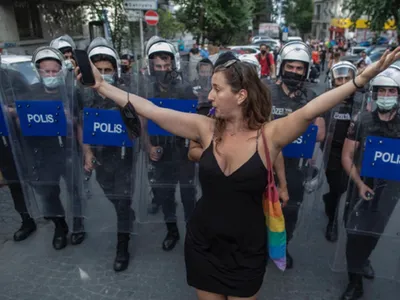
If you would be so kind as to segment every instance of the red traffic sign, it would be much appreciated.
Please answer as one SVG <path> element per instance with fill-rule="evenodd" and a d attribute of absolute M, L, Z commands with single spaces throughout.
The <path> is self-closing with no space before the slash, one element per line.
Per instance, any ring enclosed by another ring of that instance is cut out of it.
<path fill-rule="evenodd" d="M 151 26 L 157 25 L 159 20 L 159 16 L 157 12 L 152 10 L 150 10 L 146 12 L 144 18 L 145 22 L 149 25 L 153 25 Z"/>

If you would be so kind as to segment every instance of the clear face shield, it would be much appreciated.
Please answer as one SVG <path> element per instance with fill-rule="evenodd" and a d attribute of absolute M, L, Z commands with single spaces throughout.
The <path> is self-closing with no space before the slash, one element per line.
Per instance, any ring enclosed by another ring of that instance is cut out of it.
<path fill-rule="evenodd" d="M 193 93 L 198 97 L 199 103 L 208 103 L 208 97 L 209 93 L 211 90 L 212 83 L 213 65 L 208 63 L 199 63 L 197 67 L 198 75 L 198 79 L 197 83 L 199 83 L 193 89 Z"/>
<path fill-rule="evenodd" d="M 54 61 L 45 61 L 41 63 L 40 62 L 38 72 L 45 87 L 49 89 L 55 89 L 57 88 L 64 83 L 64 76 L 65 74 L 61 68 L 61 66 L 57 67 L 56 62 Z M 48 64 L 48 62 L 54 62 L 54 64 Z"/>
<path fill-rule="evenodd" d="M 61 52 L 57 49 L 45 46 L 37 49 L 33 55 L 32 60 L 43 84 L 47 89 L 56 89 L 61 85 L 65 83 L 65 78 L 67 74 L 63 56 Z"/>
<path fill-rule="evenodd" d="M 355 74 L 356 75 L 353 69 L 344 66 L 344 67 L 335 68 L 333 69 L 331 74 L 332 78 L 331 77 L 333 87 L 337 87 L 342 85 L 347 82 L 348 82 L 354 78 L 355 78 Z"/>

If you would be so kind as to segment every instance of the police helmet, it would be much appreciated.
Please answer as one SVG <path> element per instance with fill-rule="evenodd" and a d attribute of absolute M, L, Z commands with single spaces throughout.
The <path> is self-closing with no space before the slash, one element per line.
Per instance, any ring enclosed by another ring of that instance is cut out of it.
<path fill-rule="evenodd" d="M 68 35 L 63 35 L 51 41 L 50 46 L 57 49 L 63 53 L 70 51 L 71 52 L 76 49 L 76 46 L 72 38 Z"/>
<path fill-rule="evenodd" d="M 48 46 L 44 46 L 37 48 L 32 56 L 32 62 L 38 71 L 39 69 L 39 64 L 41 61 L 48 60 L 53 60 L 58 62 L 62 68 L 63 69 L 65 69 L 65 62 L 63 54 L 58 50 L 52 47 Z"/>
<path fill-rule="evenodd" d="M 285 63 L 288 61 L 299 61 L 305 63 L 306 74 L 304 76 L 304 80 L 308 78 L 311 68 L 312 57 L 310 47 L 306 44 L 302 42 L 298 41 L 293 41 L 284 45 L 279 52 L 278 59 L 276 64 L 277 68 L 277 76 L 282 76 L 282 72 L 284 68 Z"/>
<path fill-rule="evenodd" d="M 399 69 L 396 64 L 395 66 L 391 65 L 389 68 L 380 73 L 374 78 L 371 80 L 370 85 L 370 92 L 373 100 L 377 100 L 378 89 L 381 87 L 393 87 L 397 88 L 400 98 L 400 69 Z"/>
<path fill-rule="evenodd" d="M 329 73 L 329 87 L 331 90 L 334 86 L 334 82 L 336 78 L 346 77 L 351 74 L 354 79 L 357 73 L 357 69 L 355 65 L 347 61 L 342 61 L 333 65 Z"/>
<path fill-rule="evenodd" d="M 87 50 L 89 58 L 93 62 L 101 61 L 105 60 L 111 62 L 115 69 L 116 70 L 115 75 L 118 80 L 121 76 L 120 60 L 119 56 L 114 48 L 110 44 L 107 40 L 101 37 L 96 37 L 90 44 Z"/>
<path fill-rule="evenodd" d="M 252 54 L 244 54 L 239 56 L 239 60 L 243 62 L 248 63 L 254 66 L 255 66 L 258 77 L 261 78 L 261 66 L 259 62 L 256 57 Z"/>
<path fill-rule="evenodd" d="M 152 60 L 156 54 L 166 54 L 170 56 L 172 61 L 174 71 L 180 71 L 180 57 L 179 53 L 173 44 L 172 44 L 166 40 L 161 38 L 157 36 L 152 36 L 154 37 L 150 38 L 146 45 L 146 55 L 148 70 L 149 75 L 153 75 L 154 68 Z"/>

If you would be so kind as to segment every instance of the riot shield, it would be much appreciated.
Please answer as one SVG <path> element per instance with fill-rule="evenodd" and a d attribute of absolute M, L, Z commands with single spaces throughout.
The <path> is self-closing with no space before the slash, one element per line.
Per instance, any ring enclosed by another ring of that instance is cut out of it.
<path fill-rule="evenodd" d="M 17 77 L 9 75 L 6 79 L 10 84 L 3 105 L 10 143 L 14 153 L 15 164 L 18 171 L 20 180 L 32 187 L 34 197 L 28 197 L 32 201 L 29 206 L 33 218 L 44 217 L 53 220 L 57 228 L 62 227 L 64 231 L 83 232 L 83 217 L 84 201 L 80 187 L 82 165 L 80 161 L 80 147 L 77 135 L 79 124 L 76 119 L 77 115 L 74 99 L 74 94 L 70 92 L 65 83 L 66 81 L 65 71 L 62 67 L 56 74 L 52 73 L 45 86 L 42 78 L 50 74 L 40 70 L 43 76 L 39 83 L 21 89 L 21 80 L 26 80 L 24 74 L 20 73 Z"/>
<path fill-rule="evenodd" d="M 400 197 L 400 114 L 395 113 L 385 121 L 384 117 L 376 110 L 371 112 L 367 111 L 362 112 L 350 126 L 343 155 L 343 165 L 345 169 L 347 160 L 347 174 L 352 168 L 352 174 L 350 178 L 344 207 L 340 211 L 341 219 L 339 237 L 335 254 L 331 266 L 334 271 L 346 271 L 350 273 L 360 274 L 364 277 L 371 279 L 375 277 L 390 279 L 400 281 L 400 231 L 399 220 L 400 208 L 398 204 Z"/>
<path fill-rule="evenodd" d="M 284 158 L 285 170 L 289 200 L 288 202 L 283 204 L 283 211 L 285 219 L 288 243 L 293 237 L 296 231 L 296 236 L 300 236 L 306 233 L 307 222 L 309 214 L 315 200 L 315 195 L 321 186 L 321 180 L 320 176 L 322 155 L 321 144 L 331 129 L 329 125 L 326 125 L 323 118 L 317 118 L 300 137 L 284 148 L 282 152 Z M 275 119 L 285 116 L 302 107 L 318 95 L 315 88 L 312 84 L 302 86 L 301 90 L 296 91 L 292 98 L 285 93 L 281 83 L 273 83 L 270 87 L 273 105 L 273 114 Z"/>
<path fill-rule="evenodd" d="M 149 139 L 144 146 L 146 150 L 143 158 L 140 178 L 142 178 L 140 203 L 139 207 L 140 221 L 146 223 L 170 223 L 187 221 L 195 207 L 196 197 L 198 187 L 196 164 L 188 159 L 190 141 L 167 132 L 150 120 L 145 125 Z M 189 66 L 181 61 L 180 66 L 173 65 L 168 71 L 160 72 L 150 72 L 150 70 L 159 67 L 157 61 L 148 61 L 147 74 L 141 76 L 141 95 L 151 101 L 158 106 L 188 113 L 196 113 L 198 95 L 204 98 L 204 89 L 209 88 L 210 73 L 205 81 L 201 83 L 199 81 L 187 82 L 188 76 L 184 70 L 188 70 Z M 196 70 L 200 70 L 200 65 Z"/>
<path fill-rule="evenodd" d="M 29 212 L 31 209 L 31 203 L 35 203 L 32 192 L 29 186 L 20 179 L 18 170 L 14 160 L 13 150 L 6 118 L 8 108 L 4 105 L 7 97 L 12 97 L 12 90 L 10 85 L 13 81 L 18 79 L 19 73 L 0 63 L 0 151 L 0 188 L 4 186 L 0 198 L 0 205 L 2 208 L 0 211 L 0 236 L 3 234 L 8 235 L 17 229 L 17 225 L 21 220 L 26 220 L 29 216 Z M 16 235 L 14 232 L 14 239 L 18 241 L 24 239 L 25 234 L 18 231 Z M 25 85 L 20 79 L 21 87 L 28 89 L 28 85 Z"/>
<path fill-rule="evenodd" d="M 83 129 L 83 141 L 86 150 L 83 154 L 82 160 L 85 166 L 92 164 L 93 170 L 86 170 L 84 179 L 85 191 L 90 193 L 90 203 L 87 210 L 87 222 L 90 229 L 96 232 L 107 232 L 132 233 L 134 229 L 135 214 L 132 200 L 135 189 L 136 178 L 135 173 L 140 144 L 138 139 L 133 140 L 129 137 L 118 106 L 110 99 L 101 97 L 95 90 L 85 89 L 83 102 L 84 106 L 82 111 Z"/>
<path fill-rule="evenodd" d="M 348 177 L 341 164 L 342 150 L 344 142 L 351 120 L 357 116 L 364 107 L 364 94 L 358 92 L 325 114 L 325 120 L 326 132 L 324 141 L 320 144 L 320 155 L 317 163 L 319 171 L 317 179 L 320 185 L 320 189 L 315 195 L 314 205 L 309 212 L 314 215 L 320 215 L 324 210 L 327 217 L 328 228 L 322 227 L 318 229 L 318 237 L 325 230 L 326 239 L 334 243 L 337 238 L 337 211 L 341 197 L 347 189 Z M 312 235 L 316 232 L 315 227 L 311 227 L 307 234 Z"/>

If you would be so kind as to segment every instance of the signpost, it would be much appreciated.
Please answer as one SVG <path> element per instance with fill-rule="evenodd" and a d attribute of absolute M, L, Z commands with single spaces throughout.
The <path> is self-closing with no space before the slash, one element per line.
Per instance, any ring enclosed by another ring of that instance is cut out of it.
<path fill-rule="evenodd" d="M 138 22 L 143 18 L 143 14 L 142 11 L 138 10 L 127 10 L 126 13 L 128 18 L 128 22 Z"/>
<path fill-rule="evenodd" d="M 153 26 L 157 25 L 159 20 L 159 16 L 157 12 L 155 11 L 150 10 L 146 12 L 145 15 L 144 19 L 147 24 L 151 26 Z"/>
<path fill-rule="evenodd" d="M 282 31 L 282 41 L 286 42 L 288 39 L 288 28 L 286 27 L 284 27 Z"/>
<path fill-rule="evenodd" d="M 144 10 L 157 9 L 157 0 L 124 0 L 124 8 L 127 10 Z"/>
<path fill-rule="evenodd" d="M 124 0 L 124 7 L 127 12 L 129 22 L 135 22 L 139 21 L 140 30 L 141 48 L 141 54 L 142 62 L 145 55 L 144 50 L 144 41 L 143 22 L 143 18 L 148 25 L 154 26 L 157 24 L 159 19 L 158 15 L 155 11 L 151 11 L 157 9 L 157 0 Z M 148 11 L 145 17 L 143 17 L 143 11 Z"/>

